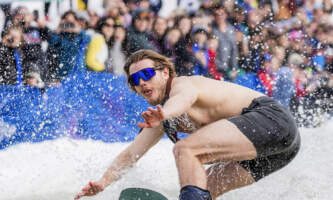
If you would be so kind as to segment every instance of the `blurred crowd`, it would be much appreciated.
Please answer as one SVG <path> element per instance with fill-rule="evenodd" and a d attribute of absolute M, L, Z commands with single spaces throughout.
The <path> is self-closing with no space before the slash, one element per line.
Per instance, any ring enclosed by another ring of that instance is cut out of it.
<path fill-rule="evenodd" d="M 181 76 L 202 75 L 218 80 L 233 81 L 264 92 L 278 100 L 299 115 L 311 116 L 333 110 L 333 0 L 178 0 L 177 5 L 167 18 L 158 14 L 166 1 L 155 0 L 103 0 L 104 14 L 99 14 L 94 9 L 84 8 L 69 10 L 64 12 L 56 29 L 52 29 L 48 24 L 51 20 L 47 12 L 48 4 L 45 5 L 46 11 L 43 17 L 37 12 L 21 6 L 12 8 L 10 4 L 1 4 L 0 31 L 2 29 L 0 49 L 0 85 L 26 85 L 42 88 L 60 85 L 62 81 L 68 74 L 79 71 L 94 71 L 124 75 L 123 64 L 128 56 L 139 49 L 151 49 L 169 57 L 174 61 L 177 74 Z M 316 113 L 306 113 L 308 109 Z"/>

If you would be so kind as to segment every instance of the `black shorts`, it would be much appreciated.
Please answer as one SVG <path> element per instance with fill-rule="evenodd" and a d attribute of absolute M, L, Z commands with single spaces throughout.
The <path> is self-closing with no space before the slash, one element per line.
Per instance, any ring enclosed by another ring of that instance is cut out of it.
<path fill-rule="evenodd" d="M 252 142 L 256 149 L 258 155 L 255 159 L 251 160 L 240 161 L 239 164 L 251 173 L 254 179 L 257 181 L 271 173 L 280 169 L 290 163 L 299 151 L 300 147 L 300 136 L 294 119 L 289 110 L 273 99 L 266 96 L 262 96 L 253 100 L 248 108 L 244 108 L 241 115 L 230 118 L 228 120 L 236 125 L 241 131 Z"/>

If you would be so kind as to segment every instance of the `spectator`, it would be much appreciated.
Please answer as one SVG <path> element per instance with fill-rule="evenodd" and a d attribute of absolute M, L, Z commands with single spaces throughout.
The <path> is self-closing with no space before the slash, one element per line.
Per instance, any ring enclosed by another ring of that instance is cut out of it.
<path fill-rule="evenodd" d="M 258 9 L 261 14 L 262 15 L 264 19 L 262 20 L 266 23 L 269 23 L 270 24 L 274 23 L 273 11 L 272 4 L 270 0 L 264 0 L 264 1 L 259 3 L 259 9 Z"/>
<path fill-rule="evenodd" d="M 131 18 L 132 18 L 129 12 L 130 12 L 129 8 L 126 5 L 122 0 L 118 0 L 116 1 L 109 1 L 109 2 L 106 8 L 106 12 L 105 15 L 111 16 L 117 22 L 115 23 L 121 24 L 126 27 L 128 27 L 129 26 L 131 22 Z"/>
<path fill-rule="evenodd" d="M 181 31 L 177 28 L 170 28 L 172 29 L 168 29 L 165 38 L 164 36 L 163 45 L 163 54 L 170 58 L 175 62 L 176 58 L 176 45 L 180 39 L 181 37 Z"/>
<path fill-rule="evenodd" d="M 208 33 L 206 28 L 197 25 L 193 27 L 191 36 L 192 46 L 191 48 L 192 52 L 197 60 L 198 60 L 197 64 L 193 67 L 193 75 L 201 75 L 208 76 L 209 55 L 207 48 L 207 41 L 209 33 Z"/>
<path fill-rule="evenodd" d="M 2 32 L 2 31 L 5 26 L 6 20 L 5 21 L 5 17 L 6 19 L 5 14 L 1 8 L 0 11 L 0 32 Z"/>
<path fill-rule="evenodd" d="M 215 0 L 202 0 L 202 1 L 199 11 L 202 14 L 208 16 L 211 14 L 211 10 L 215 2 L 213 1 Z"/>
<path fill-rule="evenodd" d="M 192 23 L 190 18 L 186 15 L 182 15 L 177 17 L 176 16 L 175 22 L 175 26 L 180 30 L 182 34 L 182 37 L 187 43 L 186 39 L 188 39 L 190 32 L 192 28 Z"/>
<path fill-rule="evenodd" d="M 287 20 L 291 18 L 292 14 L 292 10 L 290 8 L 290 0 L 278 0 L 277 3 L 278 4 L 276 12 L 274 18 L 278 21 L 283 20 Z"/>
<path fill-rule="evenodd" d="M 138 3 L 138 7 L 141 8 L 146 9 L 150 9 L 151 5 L 150 7 L 150 0 L 139 0 Z"/>
<path fill-rule="evenodd" d="M 304 71 L 301 67 L 304 66 L 304 60 L 302 56 L 296 53 L 292 53 L 288 58 L 287 66 L 290 67 L 293 73 L 293 79 L 295 86 L 296 92 L 295 94 L 298 99 L 305 96 L 307 94 L 306 90 L 307 80 L 306 75 Z"/>
<path fill-rule="evenodd" d="M 124 0 L 124 2 L 128 9 L 128 12 L 132 15 L 133 15 L 134 11 L 138 9 L 139 8 L 138 4 L 139 0 Z"/>
<path fill-rule="evenodd" d="M 88 26 L 90 29 L 94 29 L 99 19 L 99 17 L 95 11 L 90 9 L 87 9 L 87 12 L 89 16 Z"/>
<path fill-rule="evenodd" d="M 126 30 L 121 24 L 117 24 L 115 27 L 115 32 L 112 41 L 111 49 L 109 55 L 110 61 L 111 61 L 110 65 L 112 66 L 112 71 L 114 74 L 123 75 L 125 74 L 125 71 L 123 69 L 126 59 L 126 55 L 125 51 L 126 51 L 125 47 L 126 43 Z M 110 68 L 109 66 L 108 69 Z"/>
<path fill-rule="evenodd" d="M 268 96 L 272 97 L 274 84 L 275 74 L 275 73 L 278 69 L 280 67 L 277 59 L 269 54 L 266 54 L 261 68 L 258 72 L 258 76 L 260 80 L 265 87 L 267 92 L 266 92 Z"/>
<path fill-rule="evenodd" d="M 1 31 L 3 29 L 1 28 L 5 28 L 10 20 L 11 17 L 10 12 L 10 7 L 11 7 L 10 3 L 4 3 L 0 2 L 0 8 L 3 13 L 3 15 L 4 15 L 2 19 L 5 21 L 2 22 L 4 26 L 5 27 L 0 27 Z"/>
<path fill-rule="evenodd" d="M 90 17 L 87 11 L 85 10 L 80 10 L 76 12 L 77 17 L 78 21 L 78 22 L 80 25 L 82 29 L 82 30 L 86 30 L 90 27 L 89 26 Z"/>
<path fill-rule="evenodd" d="M 207 41 L 208 57 L 209 55 L 208 66 L 208 70 L 211 77 L 216 80 L 223 80 L 223 76 L 221 73 L 217 72 L 216 65 L 216 54 L 218 47 L 218 42 L 219 42 L 217 37 L 213 35 L 210 35 Z"/>
<path fill-rule="evenodd" d="M 58 28 L 56 33 L 51 35 L 49 41 L 50 47 L 55 49 L 56 55 L 55 54 L 56 59 L 54 64 L 55 70 L 52 70 L 54 73 L 53 77 L 58 81 L 63 80 L 70 72 L 84 71 L 86 70 L 85 57 L 88 45 L 90 41 L 90 37 L 83 31 L 82 31 L 76 16 L 75 12 L 71 11 L 67 11 L 62 17 Z"/>
<path fill-rule="evenodd" d="M 235 30 L 233 26 L 227 22 L 227 14 L 225 10 L 222 5 L 216 5 L 213 10 L 213 14 L 215 19 L 215 23 L 213 29 L 213 33 L 219 40 L 219 45 L 216 56 L 216 61 L 217 71 L 223 74 L 224 79 L 230 80 L 234 79 L 236 75 L 235 73 L 238 69 L 238 64 L 237 60 L 239 55 L 238 54 L 238 50 L 235 38 Z"/>
<path fill-rule="evenodd" d="M 284 65 L 285 64 L 286 52 L 285 48 L 284 48 L 280 46 L 275 46 L 273 49 L 273 56 L 277 58 L 282 65 Z"/>
<path fill-rule="evenodd" d="M 166 34 L 168 26 L 167 24 L 167 20 L 164 18 L 160 17 L 156 17 L 156 18 L 153 23 L 152 28 L 149 39 L 154 45 L 154 46 L 158 53 L 162 53 L 163 51 L 163 44 L 164 38 Z"/>
<path fill-rule="evenodd" d="M 247 36 L 243 33 L 243 31 L 236 29 L 235 35 L 235 39 L 236 41 L 239 54 L 239 59 L 238 61 L 239 69 L 245 71 L 245 70 L 250 71 L 252 71 L 251 67 L 248 66 L 250 66 L 249 57 L 250 52 L 249 51 L 249 40 Z"/>
<path fill-rule="evenodd" d="M 333 2 L 328 0 L 324 0 L 323 5 L 324 3 L 323 8 L 324 14 L 327 19 L 328 23 L 331 25 L 333 25 Z"/>
<path fill-rule="evenodd" d="M 249 67 L 246 71 L 258 72 L 258 70 L 260 70 L 262 63 L 264 59 L 265 51 L 265 37 L 263 37 L 264 30 L 267 31 L 264 27 L 262 23 L 263 22 L 263 18 L 258 10 L 253 10 L 248 13 L 247 24 L 249 32 L 249 41 L 250 39 L 249 46 L 249 57 L 247 58 L 249 62 Z"/>
<path fill-rule="evenodd" d="M 184 14 L 177 16 L 175 20 L 175 25 L 181 32 L 181 36 L 178 42 L 176 43 L 175 48 L 175 69 L 177 74 L 180 75 L 193 75 L 191 69 L 196 65 L 197 61 L 194 56 L 191 49 L 192 48 L 191 43 L 192 45 L 191 36 L 192 22 L 188 15 Z"/>
<path fill-rule="evenodd" d="M 208 34 L 206 29 L 198 26 L 193 28 L 190 38 L 189 42 L 185 42 L 183 38 L 177 42 L 176 47 L 176 56 L 175 69 L 178 75 L 185 75 L 189 76 L 194 75 L 201 75 L 208 76 L 208 52 L 206 48 L 207 34 Z"/>
<path fill-rule="evenodd" d="M 120 15 L 120 11 L 119 6 L 121 1 L 108 1 L 106 5 L 105 4 L 106 10 L 105 15 L 109 16 L 115 19 Z"/>
<path fill-rule="evenodd" d="M 230 13 L 230 20 L 234 25 L 236 29 L 236 30 L 241 31 L 245 36 L 249 35 L 249 31 L 247 26 L 246 23 L 246 19 L 248 15 L 248 13 L 245 8 L 242 7 L 238 5 L 239 6 L 235 6 L 235 8 L 234 12 Z"/>
<path fill-rule="evenodd" d="M 39 16 L 38 11 L 33 11 L 38 14 L 33 15 L 33 13 L 29 12 L 28 8 L 24 7 L 17 7 L 13 12 L 13 19 L 12 23 L 17 26 L 21 26 L 23 31 L 24 44 L 22 48 L 26 55 L 25 63 L 27 62 L 31 65 L 39 66 L 41 75 L 44 80 L 47 73 L 47 66 L 45 65 L 46 55 L 42 47 L 42 43 L 46 41 L 50 30 L 46 27 L 44 23 Z"/>
<path fill-rule="evenodd" d="M 134 11 L 133 18 L 131 27 L 129 27 L 127 34 L 128 41 L 128 45 L 127 54 L 131 54 L 138 50 L 143 49 L 149 49 L 157 51 L 156 50 L 156 49 L 151 41 L 148 40 L 149 36 L 149 31 L 148 27 L 150 18 L 149 17 L 149 10 L 140 8 Z"/>
<path fill-rule="evenodd" d="M 27 74 L 33 72 L 39 74 L 38 66 L 34 65 L 31 63 L 26 61 L 30 56 L 26 54 L 27 52 L 21 49 L 25 45 L 24 42 L 22 28 L 19 26 L 10 26 L 5 29 L 0 46 L 0 85 L 24 85 Z M 35 86 L 34 84 L 30 86 Z"/>
<path fill-rule="evenodd" d="M 109 48 L 111 41 L 112 36 L 113 38 L 114 30 L 114 23 L 115 25 L 113 18 L 108 16 L 100 19 L 97 23 L 96 27 L 96 31 L 92 36 L 92 38 L 89 44 L 86 57 L 86 62 L 88 69 L 95 71 L 104 71 L 105 69 L 105 62 L 107 61 L 109 52 Z"/>
<path fill-rule="evenodd" d="M 295 91 L 295 85 L 293 81 L 293 79 L 292 72 L 290 68 L 286 66 L 283 66 L 279 68 L 280 69 L 276 72 L 275 83 L 275 84 L 273 88 L 273 92 L 272 97 L 277 100 L 283 105 L 288 108 L 290 107 L 292 98 L 294 97 Z"/>

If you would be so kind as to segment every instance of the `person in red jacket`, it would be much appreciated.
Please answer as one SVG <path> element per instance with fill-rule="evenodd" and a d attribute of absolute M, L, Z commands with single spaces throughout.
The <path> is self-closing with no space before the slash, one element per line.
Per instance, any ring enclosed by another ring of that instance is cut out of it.
<path fill-rule="evenodd" d="M 216 54 L 218 47 L 218 40 L 215 35 L 210 35 L 207 41 L 208 57 L 209 55 L 208 71 L 210 75 L 213 79 L 218 80 L 223 80 L 223 76 L 222 73 L 217 72 L 216 65 Z"/>

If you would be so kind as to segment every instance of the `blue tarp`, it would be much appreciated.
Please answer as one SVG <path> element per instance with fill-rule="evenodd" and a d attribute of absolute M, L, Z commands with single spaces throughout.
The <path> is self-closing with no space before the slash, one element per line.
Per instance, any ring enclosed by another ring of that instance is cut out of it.
<path fill-rule="evenodd" d="M 89 139 L 98 140 L 106 142 L 124 142 L 133 140 L 138 133 L 139 127 L 136 126 L 137 122 L 142 121 L 141 113 L 146 110 L 149 105 L 143 98 L 128 89 L 126 82 L 126 77 L 107 73 L 93 72 L 78 72 L 71 74 L 58 86 L 50 87 L 43 91 L 37 88 L 18 86 L 0 86 L 0 150 L 15 144 L 25 142 L 38 142 L 55 139 L 62 137 L 69 137 L 79 139 Z M 248 87 L 266 94 L 266 90 L 255 73 L 248 73 L 236 78 L 235 83 Z M 179 137 L 186 137 L 186 134 L 181 133 Z"/>
<path fill-rule="evenodd" d="M 267 91 L 265 87 L 259 79 L 259 78 L 256 73 L 254 73 L 250 72 L 252 73 L 247 73 L 237 77 L 236 78 L 234 81 L 235 83 L 249 88 L 265 94 L 267 93 Z"/>
<path fill-rule="evenodd" d="M 138 133 L 139 128 L 136 125 L 138 121 L 143 121 L 141 114 L 150 105 L 143 98 L 130 91 L 126 83 L 126 78 L 122 76 L 117 76 L 113 74 L 90 72 L 72 74 L 62 82 L 60 86 L 47 88 L 44 92 L 37 88 L 9 86 L 0 86 L 0 149 L 4 149 L 11 145 L 23 142 L 39 142 L 54 139 L 65 136 L 75 138 L 99 140 L 106 142 L 122 142 L 132 140 Z"/>

